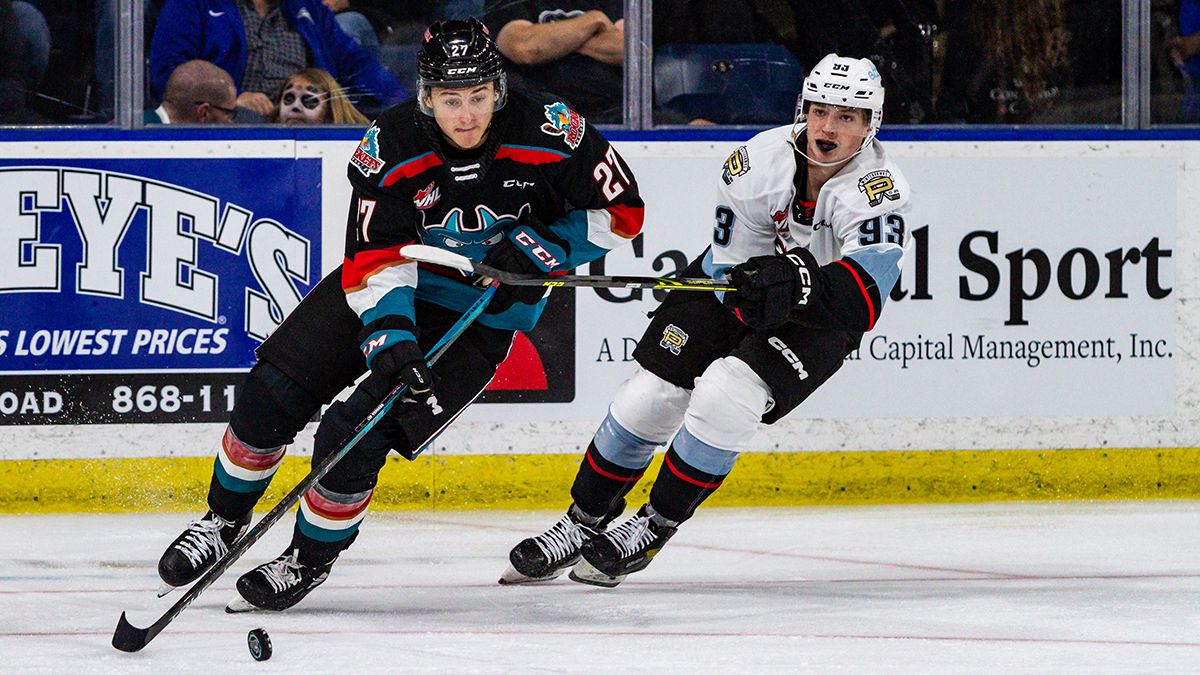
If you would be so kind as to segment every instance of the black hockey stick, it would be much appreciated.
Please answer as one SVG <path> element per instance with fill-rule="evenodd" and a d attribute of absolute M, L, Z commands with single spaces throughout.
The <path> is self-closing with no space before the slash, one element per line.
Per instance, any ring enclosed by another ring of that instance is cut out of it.
<path fill-rule="evenodd" d="M 735 291 L 728 281 L 705 278 L 685 278 L 622 276 L 594 276 L 580 275 L 550 276 L 516 273 L 498 269 L 444 249 L 418 244 L 411 244 L 401 248 L 401 255 L 411 260 L 447 267 L 493 279 L 507 285 L 557 287 L 593 287 L 696 291 Z"/>
<path fill-rule="evenodd" d="M 141 650 L 233 564 L 321 478 L 357 444 L 393 406 L 395 402 L 407 389 L 407 385 L 398 385 L 359 423 L 354 433 L 337 452 L 329 455 L 302 480 L 244 536 L 240 539 L 170 608 L 148 628 L 138 628 L 129 623 L 123 611 L 113 636 L 112 643 L 116 649 L 127 652 L 135 652 Z M 427 355 L 427 361 L 431 364 L 437 361 L 457 338 L 466 330 L 483 311 L 496 292 L 498 286 L 493 283 L 485 292 L 441 338 Z"/>

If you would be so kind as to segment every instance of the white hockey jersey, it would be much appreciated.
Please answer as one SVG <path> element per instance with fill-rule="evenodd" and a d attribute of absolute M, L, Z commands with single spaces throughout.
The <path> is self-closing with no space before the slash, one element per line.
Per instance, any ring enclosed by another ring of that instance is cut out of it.
<path fill-rule="evenodd" d="M 902 174 L 888 159 L 882 146 L 877 140 L 850 161 L 821 188 L 809 223 L 794 205 L 798 201 L 794 184 L 797 165 L 788 125 L 763 131 L 735 150 L 726 161 L 718 183 L 712 247 L 703 267 L 713 278 L 723 278 L 731 267 L 754 256 L 778 254 L 799 246 L 809 249 L 824 269 L 849 271 L 848 285 L 859 285 L 868 314 L 863 330 L 871 328 L 899 275 L 908 238 L 906 215 L 910 208 L 910 186 Z"/>

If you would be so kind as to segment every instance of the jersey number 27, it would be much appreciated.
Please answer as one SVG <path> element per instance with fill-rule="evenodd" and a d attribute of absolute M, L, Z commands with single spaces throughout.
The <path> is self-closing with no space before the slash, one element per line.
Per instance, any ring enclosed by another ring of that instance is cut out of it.
<path fill-rule="evenodd" d="M 629 179 L 622 167 L 611 144 L 605 154 L 604 160 L 596 164 L 593 170 L 592 175 L 601 188 L 604 198 L 610 202 L 625 191 L 625 186 L 629 183 Z"/>

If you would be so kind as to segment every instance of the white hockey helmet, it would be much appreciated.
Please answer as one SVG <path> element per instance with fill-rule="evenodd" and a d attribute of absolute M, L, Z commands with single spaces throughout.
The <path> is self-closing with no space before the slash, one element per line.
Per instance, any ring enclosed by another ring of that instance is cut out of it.
<path fill-rule="evenodd" d="M 844 57 L 831 53 L 822 58 L 803 81 L 802 90 L 797 99 L 792 137 L 795 142 L 807 124 L 805 101 L 836 106 L 862 108 L 870 110 L 869 130 L 860 147 L 860 151 L 868 146 L 875 137 L 881 125 L 885 92 L 879 72 L 869 59 Z"/>

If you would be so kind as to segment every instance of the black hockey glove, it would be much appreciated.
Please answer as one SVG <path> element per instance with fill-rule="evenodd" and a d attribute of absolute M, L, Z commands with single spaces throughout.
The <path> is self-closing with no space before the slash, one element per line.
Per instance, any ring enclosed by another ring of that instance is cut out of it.
<path fill-rule="evenodd" d="M 801 311 L 814 303 L 823 291 L 822 272 L 814 256 L 805 248 L 795 247 L 785 255 L 756 256 L 736 266 L 730 271 L 729 280 L 738 290 L 725 293 L 724 304 L 745 324 L 756 329 L 770 329 L 785 324 L 796 311 Z"/>
<path fill-rule="evenodd" d="M 401 382 L 409 386 L 407 397 L 417 400 L 425 400 L 433 394 L 434 377 L 416 342 L 409 340 L 400 342 L 385 350 L 374 358 L 371 363 L 371 372 L 380 377 L 388 390 Z"/>
<path fill-rule="evenodd" d="M 520 225 L 507 233 L 506 238 L 490 249 L 484 259 L 485 264 L 502 270 L 524 274 L 545 275 L 559 271 L 566 272 L 565 265 L 567 251 L 566 242 L 552 232 L 549 228 L 535 221 Z M 484 313 L 495 314 L 502 313 L 516 304 L 536 304 L 545 294 L 547 289 L 543 286 L 523 286 L 502 284 Z"/>

